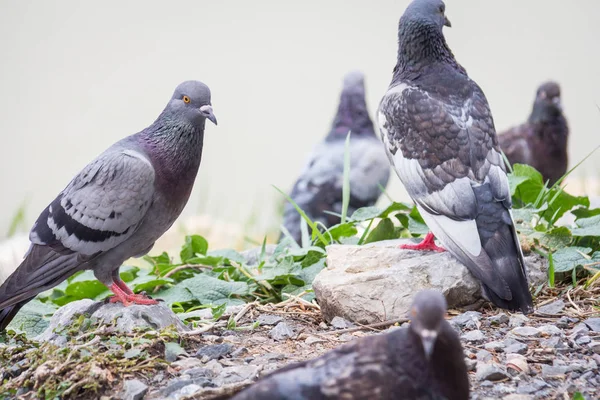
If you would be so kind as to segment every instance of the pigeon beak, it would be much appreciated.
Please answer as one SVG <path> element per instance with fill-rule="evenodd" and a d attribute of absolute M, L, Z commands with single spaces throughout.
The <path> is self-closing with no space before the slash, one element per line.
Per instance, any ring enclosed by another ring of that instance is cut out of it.
<path fill-rule="evenodd" d="M 444 17 L 444 26 L 450 27 L 452 26 L 450 21 L 445 15 Z"/>
<path fill-rule="evenodd" d="M 209 105 L 205 105 L 201 107 L 200 106 L 200 110 L 203 115 L 212 122 L 216 125 L 217 125 L 217 120 L 213 112 L 213 110 L 211 106 Z"/>
<path fill-rule="evenodd" d="M 423 330 L 420 334 L 421 340 L 426 358 L 428 360 L 430 359 L 432 354 L 437 336 L 437 332 L 432 330 Z"/>

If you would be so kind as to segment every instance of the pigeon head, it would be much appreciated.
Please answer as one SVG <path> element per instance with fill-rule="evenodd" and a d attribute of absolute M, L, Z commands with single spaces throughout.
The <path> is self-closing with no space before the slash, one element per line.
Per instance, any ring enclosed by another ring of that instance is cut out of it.
<path fill-rule="evenodd" d="M 332 128 L 328 137 L 330 140 L 345 139 L 349 131 L 354 135 L 375 135 L 373 125 L 368 113 L 365 98 L 365 93 L 364 74 L 360 71 L 352 71 L 345 75 L 337 113 L 334 120 Z"/>
<path fill-rule="evenodd" d="M 438 27 L 441 32 L 443 26 L 451 27 L 451 23 L 445 14 L 445 5 L 443 1 L 439 0 L 413 0 L 411 4 L 408 6 L 401 20 L 401 25 L 404 18 L 405 22 L 410 20 L 419 22 L 422 24 L 429 24 Z"/>
<path fill-rule="evenodd" d="M 561 115 L 562 111 L 560 86 L 555 82 L 550 81 L 540 85 L 537 91 L 532 113 L 530 117 L 530 122 L 541 122 L 548 121 L 555 117 Z"/>
<path fill-rule="evenodd" d="M 204 126 L 205 120 L 208 119 L 216 125 L 217 121 L 212 109 L 211 100 L 211 92 L 207 85 L 198 81 L 186 81 L 177 86 L 170 101 L 165 110 L 169 114 L 175 115 L 194 126 Z"/>
<path fill-rule="evenodd" d="M 424 290 L 416 294 L 411 307 L 410 314 L 411 321 L 410 328 L 420 339 L 425 355 L 428 359 L 431 357 L 437 337 L 442 325 L 447 308 L 447 304 L 445 298 L 440 292 L 433 290 Z"/>

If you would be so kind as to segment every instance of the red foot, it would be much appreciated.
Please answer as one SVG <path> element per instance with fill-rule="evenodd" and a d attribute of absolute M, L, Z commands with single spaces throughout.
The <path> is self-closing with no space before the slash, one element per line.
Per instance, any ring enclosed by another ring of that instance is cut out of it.
<path fill-rule="evenodd" d="M 437 246 L 434 241 L 434 236 L 432 232 L 428 232 L 426 236 L 420 243 L 415 245 L 405 244 L 399 246 L 400 249 L 416 250 L 421 251 L 433 251 L 440 252 L 447 251 L 443 247 Z"/>
<path fill-rule="evenodd" d="M 128 288 L 128 292 L 131 292 L 131 294 L 128 293 L 120 287 L 122 286 L 117 283 L 113 283 L 109 288 L 115 295 L 108 300 L 112 303 L 120 302 L 127 306 L 134 304 L 147 305 L 151 305 L 158 304 L 158 301 L 141 294 L 135 294 Z M 127 286 L 121 282 L 125 287 Z"/>

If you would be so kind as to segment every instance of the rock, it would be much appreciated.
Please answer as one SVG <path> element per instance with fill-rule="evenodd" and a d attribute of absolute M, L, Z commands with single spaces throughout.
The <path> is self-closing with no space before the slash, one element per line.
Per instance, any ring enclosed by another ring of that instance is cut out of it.
<path fill-rule="evenodd" d="M 584 321 L 584 323 L 591 331 L 596 332 L 600 332 L 600 318 L 588 318 L 588 319 Z"/>
<path fill-rule="evenodd" d="M 36 337 L 37 341 L 52 342 L 58 345 L 64 345 L 66 339 L 59 333 L 75 321 L 77 317 L 83 314 L 90 315 L 91 319 L 106 324 L 114 324 L 115 331 L 129 333 L 135 328 L 149 328 L 157 331 L 174 325 L 179 332 L 189 330 L 181 321 L 178 316 L 163 304 L 149 305 L 140 305 L 134 304 L 126 307 L 119 303 L 94 302 L 88 299 L 84 299 L 70 303 L 60 308 L 52 317 L 49 325 L 44 332 Z"/>
<path fill-rule="evenodd" d="M 332 245 L 327 247 L 327 267 L 318 274 L 313 283 L 313 288 L 325 320 L 330 321 L 337 315 L 350 321 L 366 324 L 392 319 L 405 317 L 409 311 L 414 293 L 427 288 L 432 288 L 442 291 L 447 300 L 449 308 L 473 304 L 481 297 L 479 284 L 466 268 L 448 253 L 422 252 L 403 250 L 396 248 L 400 243 L 413 243 L 407 239 L 378 242 L 361 246 L 351 245 Z"/>
<path fill-rule="evenodd" d="M 497 364 L 493 363 L 488 363 L 478 362 L 477 365 L 476 376 L 477 380 L 482 381 L 486 380 L 491 381 L 495 381 L 502 380 L 509 377 L 507 373 L 505 368 Z"/>
<path fill-rule="evenodd" d="M 476 353 L 476 357 L 477 361 L 483 362 L 485 362 L 483 363 L 492 361 L 493 358 L 491 353 L 485 350 L 480 350 Z"/>
<path fill-rule="evenodd" d="M 463 313 L 456 316 L 449 321 L 453 325 L 462 328 L 471 330 L 474 329 L 478 329 L 480 324 L 480 319 L 482 314 L 480 312 L 472 311 L 468 311 Z"/>
<path fill-rule="evenodd" d="M 253 380 L 257 377 L 261 367 L 254 365 L 244 364 L 246 365 L 240 365 L 223 368 L 222 372 L 214 379 L 214 383 L 218 386 L 222 386 L 228 384 L 240 382 L 247 380 Z"/>
<path fill-rule="evenodd" d="M 554 325 L 544 325 L 537 328 L 541 333 L 541 334 L 549 336 L 559 336 L 563 334 L 562 330 L 557 327 Z"/>
<path fill-rule="evenodd" d="M 525 326 L 521 327 L 517 327 L 511 330 L 510 333 L 514 335 L 522 337 L 531 338 L 539 337 L 541 334 L 540 330 L 536 328 L 528 326 Z"/>
<path fill-rule="evenodd" d="M 196 352 L 195 356 L 199 358 L 204 362 L 215 359 L 218 359 L 227 355 L 231 353 L 234 347 L 228 343 L 220 343 L 222 344 L 208 345 L 201 348 Z"/>
<path fill-rule="evenodd" d="M 341 317 L 335 316 L 330 322 L 331 326 L 337 329 L 345 329 L 350 328 L 355 326 L 355 325 Z"/>
<path fill-rule="evenodd" d="M 513 314 L 509 319 L 509 327 L 512 327 L 511 328 L 524 326 L 525 324 L 529 322 L 529 318 L 521 314 Z"/>
<path fill-rule="evenodd" d="M 305 341 L 306 344 L 311 345 L 317 343 L 321 343 L 326 342 L 326 340 L 318 337 L 314 336 L 311 335 L 306 338 Z"/>
<path fill-rule="evenodd" d="M 124 381 L 123 392 L 120 398 L 123 400 L 139 400 L 143 399 L 147 392 L 149 388 L 146 384 L 141 381 L 137 379 L 132 379 Z"/>
<path fill-rule="evenodd" d="M 533 396 L 521 394 L 510 394 L 508 395 L 503 397 L 503 400 L 533 400 L 534 398 Z"/>
<path fill-rule="evenodd" d="M 563 300 L 560 299 L 550 303 L 542 306 L 537 309 L 538 314 L 539 313 L 552 315 L 556 315 L 561 313 L 565 307 L 565 304 Z"/>
<path fill-rule="evenodd" d="M 504 349 L 505 353 L 521 354 L 525 354 L 527 352 L 528 348 L 529 347 L 525 344 L 517 341 L 512 341 Z"/>
<path fill-rule="evenodd" d="M 503 351 L 505 347 L 506 347 L 504 342 L 498 341 L 492 341 L 494 342 L 489 342 L 484 344 L 484 348 L 489 351 L 494 351 L 498 352 L 499 351 Z"/>
<path fill-rule="evenodd" d="M 186 370 L 201 366 L 202 362 L 196 358 L 190 357 L 185 357 L 170 364 L 170 366 L 177 369 Z"/>
<path fill-rule="evenodd" d="M 231 352 L 231 357 L 234 358 L 239 358 L 244 356 L 249 353 L 249 350 L 245 347 L 241 347 Z"/>
<path fill-rule="evenodd" d="M 476 360 L 465 358 L 465 362 L 468 371 L 474 371 L 476 370 L 477 362 Z"/>
<path fill-rule="evenodd" d="M 169 396 L 169 399 L 179 400 L 180 399 L 186 398 L 191 395 L 192 395 L 202 389 L 202 387 L 196 384 L 192 383 L 192 384 L 185 386 Z"/>
<path fill-rule="evenodd" d="M 575 341 L 576 344 L 582 346 L 591 342 L 591 338 L 590 337 L 586 335 L 581 335 L 583 336 L 578 337 Z"/>
<path fill-rule="evenodd" d="M 175 379 L 171 379 L 165 387 L 161 389 L 161 395 L 171 398 L 177 398 L 178 393 L 181 389 L 185 387 L 193 384 L 193 380 L 189 379 L 173 378 Z"/>
<path fill-rule="evenodd" d="M 485 335 L 479 330 L 474 330 L 466 333 L 461 336 L 461 339 L 470 343 L 480 343 L 484 341 L 485 339 Z"/>
<path fill-rule="evenodd" d="M 590 343 L 588 347 L 589 347 L 591 351 L 597 354 L 600 354 L 600 341 L 597 341 Z"/>
<path fill-rule="evenodd" d="M 531 382 L 521 381 L 518 386 L 517 393 L 524 394 L 530 394 L 535 393 L 549 386 L 549 384 L 540 379 L 536 379 Z"/>
<path fill-rule="evenodd" d="M 566 366 L 557 366 L 545 365 L 546 364 L 542 365 L 541 374 L 542 372 L 542 378 L 547 379 L 563 379 L 568 369 Z"/>
<path fill-rule="evenodd" d="M 577 337 L 590 331 L 590 329 L 587 324 L 583 323 L 580 323 L 576 325 L 571 329 L 570 334 L 573 337 Z"/>
<path fill-rule="evenodd" d="M 498 326 L 507 324 L 509 321 L 509 317 L 504 313 L 499 313 L 499 314 L 492 316 L 488 318 L 490 325 L 494 325 Z"/>
<path fill-rule="evenodd" d="M 282 321 L 277 324 L 269 333 L 269 336 L 273 339 L 278 341 L 282 341 L 291 338 L 295 335 L 294 331 L 287 323 Z"/>
<path fill-rule="evenodd" d="M 270 314 L 260 314 L 257 320 L 260 324 L 261 325 L 269 325 L 273 326 L 277 324 L 281 321 L 283 320 L 283 318 L 279 316 Z"/>

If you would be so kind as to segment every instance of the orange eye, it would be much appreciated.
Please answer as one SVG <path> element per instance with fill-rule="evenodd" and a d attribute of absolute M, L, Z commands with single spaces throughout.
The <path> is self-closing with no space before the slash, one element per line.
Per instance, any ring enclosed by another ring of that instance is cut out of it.
<path fill-rule="evenodd" d="M 191 99 L 187 96 L 184 95 L 182 99 L 184 103 L 189 104 L 191 101 Z"/>

